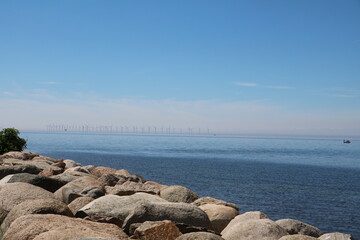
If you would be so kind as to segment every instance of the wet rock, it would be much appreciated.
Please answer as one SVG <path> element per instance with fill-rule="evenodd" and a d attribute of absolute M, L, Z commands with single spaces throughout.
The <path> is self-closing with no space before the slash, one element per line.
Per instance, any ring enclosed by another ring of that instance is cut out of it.
<path fill-rule="evenodd" d="M 259 220 L 252 220 L 244 221 L 239 224 L 233 226 L 225 232 L 222 236 L 225 240 L 252 240 L 256 239 L 259 240 L 263 239 L 270 240 L 277 240 L 284 236 L 288 235 L 287 231 L 274 222 L 268 219 L 261 219 Z"/>
<path fill-rule="evenodd" d="M 73 217 L 73 215 L 69 208 L 62 202 L 55 199 L 38 199 L 32 200 L 25 201 L 13 207 L 6 217 L 1 226 L 1 231 L 5 232 L 13 221 L 22 216 L 30 214 L 57 214 L 66 216 Z"/>
<path fill-rule="evenodd" d="M 172 186 L 171 186 L 161 189 L 160 193 L 160 197 L 170 202 L 178 202 L 191 203 L 198 199 L 199 197 L 198 195 L 189 189 L 185 187 L 176 185 Z"/>
<path fill-rule="evenodd" d="M 321 235 L 321 231 L 317 228 L 306 223 L 293 219 L 280 219 L 282 220 L 277 220 L 276 223 L 285 229 L 286 229 L 289 234 L 299 234 L 311 236 L 316 238 L 320 236 Z"/>
<path fill-rule="evenodd" d="M 198 207 L 201 209 L 208 215 L 210 221 L 213 228 L 216 233 L 220 234 L 223 229 L 228 225 L 231 220 L 235 218 L 238 214 L 238 211 L 234 208 L 222 205 L 210 204 L 205 204 Z"/>
<path fill-rule="evenodd" d="M 101 223 L 94 222 L 81 219 L 71 218 L 66 216 L 49 214 L 30 214 L 17 218 L 10 226 L 4 235 L 3 240 L 25 240 L 29 239 L 40 240 L 48 240 L 53 239 L 62 240 L 80 237 L 101 237 L 117 239 L 127 239 L 128 236 L 118 227 L 113 224 Z"/>
<path fill-rule="evenodd" d="M 190 204 L 182 203 L 169 203 L 139 202 L 131 213 L 127 217 L 124 222 L 123 228 L 127 232 L 131 224 L 136 223 L 141 223 L 147 221 L 155 221 L 170 220 L 176 223 L 181 223 L 186 224 L 192 226 L 203 227 L 207 229 L 212 229 L 210 221 L 206 213 L 199 208 Z"/>
<path fill-rule="evenodd" d="M 191 233 L 188 233 L 178 237 L 176 240 L 224 240 L 223 238 L 215 234 L 206 232 L 195 232 Z"/>
<path fill-rule="evenodd" d="M 332 232 L 334 233 L 329 233 L 322 235 L 317 239 L 322 240 L 355 240 L 355 239 L 352 235 L 348 234 L 341 233 L 337 232 Z"/>
<path fill-rule="evenodd" d="M 191 204 L 194 204 L 195 206 L 199 206 L 207 204 L 212 204 L 221 205 L 234 208 L 235 209 L 238 211 L 239 211 L 239 207 L 235 204 L 231 203 L 221 200 L 210 197 L 203 197 L 196 200 Z"/>
<path fill-rule="evenodd" d="M 15 206 L 27 200 L 42 199 L 50 198 L 51 199 L 55 199 L 54 194 L 48 191 L 36 186 L 26 183 L 19 182 L 17 183 L 7 183 L 0 186 L 0 205 L 4 210 L 9 211 Z"/>
<path fill-rule="evenodd" d="M 163 220 L 165 221 L 149 221 L 145 222 L 142 224 L 135 230 L 134 235 L 135 238 L 141 240 L 175 240 L 178 236 L 182 235 L 178 228 L 177 228 L 175 224 L 168 220 Z"/>

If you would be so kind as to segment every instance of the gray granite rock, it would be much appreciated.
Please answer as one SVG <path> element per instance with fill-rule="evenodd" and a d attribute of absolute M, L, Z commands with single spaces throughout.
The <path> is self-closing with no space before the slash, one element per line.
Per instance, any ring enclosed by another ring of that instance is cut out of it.
<path fill-rule="evenodd" d="M 147 221 L 155 221 L 170 220 L 175 223 L 180 223 L 192 226 L 203 227 L 207 229 L 212 229 L 211 223 L 206 213 L 199 208 L 193 205 L 184 203 L 161 203 L 149 202 L 143 201 L 145 202 L 139 202 L 131 213 L 127 217 L 124 222 L 123 228 L 127 232 L 131 224 L 136 223 L 141 223 Z"/>
<path fill-rule="evenodd" d="M 287 231 L 271 220 L 269 219 L 262 219 L 258 220 L 252 220 L 244 221 L 239 224 L 233 226 L 226 231 L 222 236 L 225 240 L 240 240 L 238 239 L 245 240 L 260 240 L 264 239 L 269 240 L 277 240 L 284 236 L 288 235 Z"/>
<path fill-rule="evenodd" d="M 355 240 L 355 239 L 352 235 L 348 234 L 341 233 L 337 232 L 332 232 L 334 233 L 329 233 L 322 235 L 317 239 L 322 240 Z"/>
<path fill-rule="evenodd" d="M 169 186 L 165 188 L 161 189 L 160 193 L 160 197 L 170 202 L 178 202 L 191 203 L 198 199 L 199 197 L 198 195 L 189 189 L 185 187 L 176 185 L 172 185 L 174 186 Z"/>
<path fill-rule="evenodd" d="M 320 229 L 317 228 L 306 223 L 293 219 L 279 219 L 281 220 L 277 220 L 276 223 L 285 229 L 286 229 L 289 234 L 299 234 L 311 236 L 316 238 L 320 236 L 322 234 L 321 233 Z"/>
<path fill-rule="evenodd" d="M 19 182 L 23 182 L 31 184 L 42 188 L 51 192 L 54 192 L 68 182 L 64 181 L 47 177 L 35 175 L 36 174 L 22 173 L 16 173 L 18 174 L 9 175 L 7 181 L 9 183 Z"/>
<path fill-rule="evenodd" d="M 137 193 L 130 196 L 126 196 L 106 195 L 95 200 L 86 205 L 82 208 L 76 213 L 76 217 L 80 217 L 83 218 L 87 216 L 106 217 L 113 217 L 118 219 L 124 221 L 125 219 L 136 206 L 138 202 L 142 201 L 155 202 L 167 202 L 167 201 L 157 196 L 152 195 L 144 193 Z"/>
<path fill-rule="evenodd" d="M 55 199 L 54 194 L 42 188 L 26 183 L 19 182 L 17 183 L 7 183 L 0 186 L 0 205 L 4 210 L 9 211 L 18 204 L 19 204 L 27 200 L 42 199 L 50 198 L 51 199 Z"/>

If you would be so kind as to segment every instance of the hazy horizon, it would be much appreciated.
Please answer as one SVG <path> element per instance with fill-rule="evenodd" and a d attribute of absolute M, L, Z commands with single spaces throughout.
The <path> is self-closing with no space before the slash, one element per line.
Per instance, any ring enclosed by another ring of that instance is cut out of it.
<path fill-rule="evenodd" d="M 360 2 L 355 0 L 288 1 L 284 0 L 226 1 L 207 0 L 189 1 L 166 1 L 162 0 L 146 1 L 48 1 L 40 0 L 30 1 L 1 1 L 0 9 L 0 128 L 13 127 L 25 130 L 46 130 L 48 125 L 65 125 L 162 127 L 204 129 L 220 134 L 308 136 L 360 137 Z"/>

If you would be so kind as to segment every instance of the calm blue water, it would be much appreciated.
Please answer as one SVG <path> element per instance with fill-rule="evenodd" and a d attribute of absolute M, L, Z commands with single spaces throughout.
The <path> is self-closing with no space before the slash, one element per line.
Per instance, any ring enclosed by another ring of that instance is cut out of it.
<path fill-rule="evenodd" d="M 123 168 L 140 175 L 147 179 L 170 185 L 174 184 L 186 186 L 202 196 L 210 196 L 238 204 L 242 212 L 256 210 L 264 211 L 271 219 L 293 218 L 306 222 L 318 227 L 324 232 L 338 231 L 352 234 L 360 240 L 360 139 L 352 139 L 352 144 L 343 144 L 342 139 L 322 138 L 284 138 L 217 136 L 184 136 L 93 134 L 55 133 L 22 133 L 22 137 L 28 138 L 28 150 L 44 155 L 56 158 L 72 159 L 85 165 L 89 164 L 113 167 L 119 169 Z"/>

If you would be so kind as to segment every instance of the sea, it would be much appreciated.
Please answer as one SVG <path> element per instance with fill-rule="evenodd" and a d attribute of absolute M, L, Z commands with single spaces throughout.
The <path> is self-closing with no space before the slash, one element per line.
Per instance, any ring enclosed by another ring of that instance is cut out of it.
<path fill-rule="evenodd" d="M 360 138 L 352 138 L 350 144 L 344 144 L 342 138 L 288 137 L 213 135 L 159 135 L 75 133 L 66 132 L 60 133 L 24 132 L 20 135 L 28 141 L 27 150 L 58 159 L 72 159 L 84 165 L 106 166 L 118 169 L 126 169 L 131 172 L 142 176 L 147 180 L 169 185 L 181 185 L 189 188 L 202 197 L 209 196 L 237 204 L 240 208 L 240 213 L 251 211 L 262 211 L 274 220 L 292 218 L 305 222 L 317 227 L 323 232 L 341 232 L 351 234 L 360 240 Z"/>

